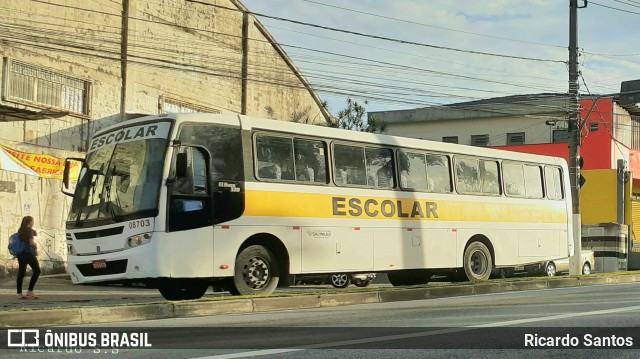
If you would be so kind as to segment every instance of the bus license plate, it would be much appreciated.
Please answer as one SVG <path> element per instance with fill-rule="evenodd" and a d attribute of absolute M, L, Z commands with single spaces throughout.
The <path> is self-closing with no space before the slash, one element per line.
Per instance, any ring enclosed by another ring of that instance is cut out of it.
<path fill-rule="evenodd" d="M 92 264 L 94 269 L 103 269 L 107 268 L 107 264 L 105 260 L 95 260 L 97 261 L 93 261 Z"/>

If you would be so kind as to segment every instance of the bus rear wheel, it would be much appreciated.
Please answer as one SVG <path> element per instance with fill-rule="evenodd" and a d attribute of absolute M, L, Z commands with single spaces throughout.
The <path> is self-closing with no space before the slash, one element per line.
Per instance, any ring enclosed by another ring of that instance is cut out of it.
<path fill-rule="evenodd" d="M 278 285 L 279 277 L 279 272 L 277 263 L 275 258 L 269 250 L 262 246 L 258 245 L 252 245 L 242 250 L 236 258 L 234 276 L 229 291 L 234 295 L 246 295 L 269 294 L 273 293 Z"/>
<path fill-rule="evenodd" d="M 471 282 L 486 280 L 490 278 L 492 267 L 492 257 L 490 252 L 486 245 L 480 242 L 472 242 L 466 249 L 464 253 L 464 270 L 467 277 Z"/>
<path fill-rule="evenodd" d="M 201 298 L 206 292 L 210 284 L 206 280 L 196 279 L 166 279 L 161 282 L 158 287 L 160 294 L 167 300 L 177 301 L 178 300 L 192 300 Z"/>

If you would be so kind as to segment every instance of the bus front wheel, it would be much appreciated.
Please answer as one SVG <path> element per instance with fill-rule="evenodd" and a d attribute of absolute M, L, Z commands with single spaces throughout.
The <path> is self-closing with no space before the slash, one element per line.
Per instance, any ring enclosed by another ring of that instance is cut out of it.
<path fill-rule="evenodd" d="M 234 276 L 229 290 L 231 294 L 238 295 L 270 294 L 274 292 L 278 284 L 279 278 L 278 266 L 274 256 L 269 250 L 262 246 L 258 245 L 252 245 L 242 250 L 236 258 Z"/>
<path fill-rule="evenodd" d="M 464 270 L 467 277 L 471 282 L 486 280 L 490 278 L 492 267 L 492 257 L 490 252 L 486 245 L 480 242 L 472 242 L 466 249 L 464 253 Z"/>

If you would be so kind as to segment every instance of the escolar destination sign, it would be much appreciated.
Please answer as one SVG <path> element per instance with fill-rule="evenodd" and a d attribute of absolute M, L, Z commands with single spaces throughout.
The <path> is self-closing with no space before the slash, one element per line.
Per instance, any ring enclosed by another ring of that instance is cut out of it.
<path fill-rule="evenodd" d="M 154 138 L 162 138 L 166 139 L 168 137 L 170 126 L 170 122 L 162 122 L 128 127 L 117 129 L 104 134 L 92 139 L 90 148 L 88 152 L 92 152 L 106 146 L 129 142 Z"/>

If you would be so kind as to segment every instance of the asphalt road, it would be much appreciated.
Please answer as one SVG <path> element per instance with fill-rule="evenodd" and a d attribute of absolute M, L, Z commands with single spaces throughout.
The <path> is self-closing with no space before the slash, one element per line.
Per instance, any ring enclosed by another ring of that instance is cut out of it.
<path fill-rule="evenodd" d="M 91 326 L 90 330 L 111 330 L 127 328 L 133 331 L 149 331 L 153 348 L 138 350 L 121 350 L 116 354 L 107 352 L 93 353 L 75 353 L 80 357 L 157 358 L 234 358 L 245 357 L 268 358 L 440 358 L 470 357 L 479 358 L 535 358 L 548 357 L 571 358 L 595 357 L 600 358 L 640 358 L 640 326 L 640 304 L 637 299 L 640 292 L 640 283 L 629 283 L 511 292 L 339 307 L 173 319 L 130 322 L 96 326 Z M 524 349 L 525 335 L 543 337 L 576 337 L 582 345 L 589 344 L 589 349 L 550 349 L 536 345 Z M 610 338 L 614 336 L 623 340 L 611 339 L 605 349 L 596 349 L 595 339 Z M 7 352 L 4 358 L 25 358 L 25 353 Z M 46 357 L 71 356 L 65 353 L 51 353 Z M 629 349 L 625 340 L 629 340 L 633 349 Z M 585 335 L 590 335 L 590 342 L 586 342 Z"/>

